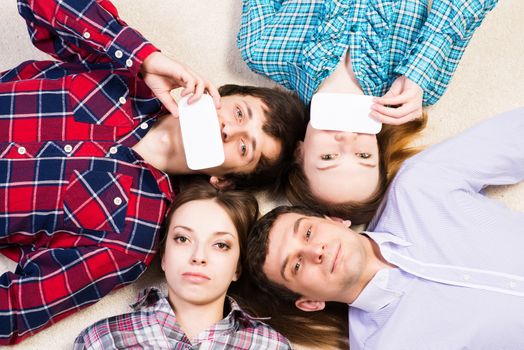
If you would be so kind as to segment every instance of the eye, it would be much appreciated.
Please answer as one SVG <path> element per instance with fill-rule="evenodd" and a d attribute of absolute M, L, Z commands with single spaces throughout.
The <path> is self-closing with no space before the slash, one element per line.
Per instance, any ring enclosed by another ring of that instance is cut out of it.
<path fill-rule="evenodd" d="M 240 108 L 236 107 L 235 114 L 235 116 L 239 122 L 243 122 L 241 121 L 245 118 L 244 117 L 242 110 Z"/>
<path fill-rule="evenodd" d="M 321 160 L 332 160 L 338 157 L 338 154 L 323 154 L 320 156 Z"/>
<path fill-rule="evenodd" d="M 230 247 L 227 243 L 221 242 L 219 242 L 214 245 L 221 250 L 229 250 L 230 248 Z"/>
<path fill-rule="evenodd" d="M 299 258 L 298 260 L 293 267 L 293 271 L 295 274 L 299 271 L 302 264 L 302 258 Z"/>
<path fill-rule="evenodd" d="M 356 156 L 363 159 L 367 159 L 371 158 L 372 155 L 368 153 L 355 153 Z"/>
<path fill-rule="evenodd" d="M 305 235 L 306 241 L 309 241 L 312 231 L 311 233 L 311 227 L 309 227 L 306 232 Z"/>
<path fill-rule="evenodd" d="M 244 157 L 246 155 L 247 151 L 247 147 L 243 139 L 240 140 L 241 144 L 240 148 L 241 156 Z"/>
<path fill-rule="evenodd" d="M 182 244 L 189 242 L 189 238 L 185 236 L 179 235 L 178 235 L 174 237 L 175 242 Z"/>

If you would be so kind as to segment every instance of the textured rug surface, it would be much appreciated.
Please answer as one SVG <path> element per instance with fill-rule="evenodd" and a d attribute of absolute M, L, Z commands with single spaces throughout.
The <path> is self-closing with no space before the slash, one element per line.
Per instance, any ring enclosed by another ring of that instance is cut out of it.
<path fill-rule="evenodd" d="M 449 137 L 495 114 L 524 105 L 524 23 L 522 19 L 524 4 L 523 0 L 502 0 L 488 16 L 473 38 L 446 93 L 436 106 L 429 108 L 429 125 L 418 143 L 424 145 L 430 145 Z M 233 83 L 271 86 L 271 82 L 250 72 L 241 59 L 235 44 L 235 36 L 240 22 L 241 0 L 202 0 L 198 1 L 166 0 L 114 0 L 115 4 L 120 11 L 121 17 L 170 56 L 185 63 L 217 85 Z M 153 265 L 135 284 L 113 292 L 98 303 L 73 315 L 19 344 L 10 349 L 51 349 L 58 350 L 71 348 L 75 337 L 85 327 L 102 318 L 129 311 L 127 305 L 135 300 L 137 291 L 146 286 L 160 284 L 162 276 L 157 265 Z M 25 60 L 50 58 L 32 47 L 23 20 L 18 16 L 15 0 L 0 2 L 0 71 L 10 68 Z M 499 199 L 511 208 L 524 211 L 524 183 L 519 185 L 489 189 L 488 194 L 492 197 Z M 0 255 L 0 273 L 14 269 L 14 263 Z M 267 199 L 261 206 L 266 210 L 274 204 Z"/>

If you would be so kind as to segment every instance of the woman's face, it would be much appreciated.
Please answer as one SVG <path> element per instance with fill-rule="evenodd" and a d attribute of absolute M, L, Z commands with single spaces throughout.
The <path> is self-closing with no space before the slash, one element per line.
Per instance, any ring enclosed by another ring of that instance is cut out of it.
<path fill-rule="evenodd" d="M 171 219 L 166 239 L 165 250 L 161 264 L 167 280 L 169 292 L 169 298 L 173 305 L 180 303 L 186 303 L 198 305 L 207 305 L 224 298 L 230 283 L 238 279 L 238 265 L 240 253 L 240 245 L 237 231 L 232 221 L 226 211 L 212 199 L 207 200 L 196 200 L 184 204 L 175 211 Z"/>
<path fill-rule="evenodd" d="M 341 203 L 349 201 L 363 201 L 371 197 L 378 185 L 379 179 L 379 153 L 376 135 L 336 131 L 316 130 L 309 123 L 303 143 L 299 146 L 298 155 L 302 160 L 303 169 L 314 195 L 321 200 L 332 203 Z"/>

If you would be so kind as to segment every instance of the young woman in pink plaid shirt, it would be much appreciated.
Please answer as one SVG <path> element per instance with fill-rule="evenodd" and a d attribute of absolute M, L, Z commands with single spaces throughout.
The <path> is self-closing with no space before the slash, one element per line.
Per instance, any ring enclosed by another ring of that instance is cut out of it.
<path fill-rule="evenodd" d="M 231 284 L 239 279 L 241 272 L 241 256 L 245 247 L 248 231 L 258 214 L 258 204 L 253 196 L 245 192 L 217 190 L 208 183 L 194 183 L 177 196 L 168 215 L 164 238 L 161 244 L 161 265 L 167 281 L 168 290 L 167 297 L 157 289 L 149 288 L 140 293 L 138 302 L 131 306 L 136 311 L 102 320 L 84 330 L 75 340 L 75 349 L 142 348 L 167 349 L 185 349 L 204 347 L 208 349 L 291 349 L 287 339 L 260 320 L 249 315 L 241 309 L 234 299 L 226 295 Z"/>

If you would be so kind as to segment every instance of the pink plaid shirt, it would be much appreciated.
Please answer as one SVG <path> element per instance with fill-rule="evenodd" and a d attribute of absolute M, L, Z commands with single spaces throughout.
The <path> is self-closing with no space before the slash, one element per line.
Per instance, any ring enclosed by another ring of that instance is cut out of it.
<path fill-rule="evenodd" d="M 178 323 L 167 298 L 154 288 L 150 288 L 141 292 L 137 303 L 132 305 L 134 312 L 112 317 L 99 321 L 81 332 L 75 341 L 74 350 L 85 349 L 175 349 L 179 350 L 200 349 L 212 350 L 217 349 L 233 349 L 280 350 L 291 349 L 287 339 L 259 319 L 252 317 L 243 311 L 232 298 L 228 298 L 230 312 L 225 318 L 199 334 L 193 339 L 188 339 Z"/>

